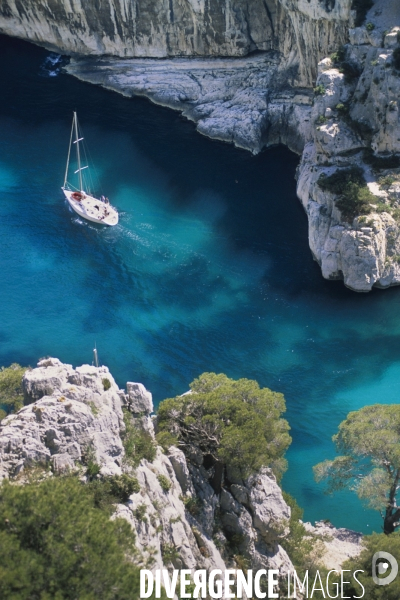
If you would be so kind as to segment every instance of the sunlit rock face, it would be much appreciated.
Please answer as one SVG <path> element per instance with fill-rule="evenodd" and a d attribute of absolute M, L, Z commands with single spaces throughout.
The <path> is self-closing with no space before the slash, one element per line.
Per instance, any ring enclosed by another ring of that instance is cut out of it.
<path fill-rule="evenodd" d="M 152 461 L 143 458 L 135 469 L 127 458 L 123 444 L 125 428 L 122 407 L 133 416 L 133 426 L 155 439 L 153 420 L 149 415 L 153 410 L 152 395 L 141 383 L 127 382 L 125 391 L 120 389 L 106 366 L 83 365 L 75 368 L 51 357 L 40 360 L 36 368 L 26 371 L 22 383 L 25 405 L 18 413 L 7 416 L 0 424 L 0 481 L 4 479 L 27 483 L 36 471 L 37 478 L 74 473 L 87 483 L 87 457 L 99 466 L 100 479 L 125 474 L 136 477 L 141 490 L 132 493 L 127 503 L 116 505 L 114 516 L 125 518 L 130 523 L 135 534 L 136 545 L 144 563 L 154 570 L 173 566 L 180 569 L 218 569 L 223 571 L 233 564 L 228 540 L 235 534 L 240 540 L 240 551 L 254 569 L 279 569 L 283 574 L 295 568 L 280 543 L 289 532 L 287 525 L 291 514 L 274 475 L 270 469 L 264 468 L 238 484 L 231 485 L 225 477 L 224 488 L 218 492 L 212 486 L 214 468 L 205 469 L 203 452 L 196 447 L 196 461 L 189 460 L 179 448 L 171 446 L 166 455 L 159 446 Z"/>
<path fill-rule="evenodd" d="M 317 61 L 346 38 L 346 29 L 350 16 L 350 0 L 122 0 L 23 0 L 2 0 L 0 7 L 0 32 L 34 42 L 66 54 L 91 55 L 108 55 L 122 57 L 225 56 L 244 56 L 254 51 L 279 50 L 287 60 L 291 78 L 298 83 L 307 84 L 315 77 Z"/>

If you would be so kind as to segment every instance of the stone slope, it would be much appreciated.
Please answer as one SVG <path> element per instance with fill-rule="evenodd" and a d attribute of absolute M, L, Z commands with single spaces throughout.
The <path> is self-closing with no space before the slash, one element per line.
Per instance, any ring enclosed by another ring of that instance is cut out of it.
<path fill-rule="evenodd" d="M 328 279 L 343 279 L 346 286 L 356 291 L 369 292 L 373 286 L 382 288 L 400 284 L 400 227 L 398 210 L 400 197 L 397 192 L 398 169 L 386 167 L 400 151 L 400 114 L 399 109 L 400 71 L 394 67 L 393 52 L 400 47 L 400 25 L 385 33 L 378 30 L 368 31 L 364 27 L 350 30 L 350 43 L 345 48 L 346 59 L 357 75 L 348 79 L 328 58 L 320 62 L 317 83 L 325 91 L 315 98 L 311 119 L 313 138 L 305 147 L 299 168 L 297 193 L 308 215 L 310 248 L 321 267 L 323 276 Z M 377 199 L 372 202 L 370 214 L 349 220 L 344 219 L 336 205 L 337 195 L 323 190 L 317 183 L 322 174 L 329 175 L 342 168 L 352 166 L 362 167 L 369 189 Z M 393 185 L 386 190 L 381 185 L 381 178 L 390 175 Z M 378 154 L 378 160 L 370 153 Z"/>
<path fill-rule="evenodd" d="M 107 368 L 84 365 L 75 369 L 54 358 L 40 360 L 38 367 L 25 373 L 23 384 L 26 405 L 17 414 L 6 417 L 0 424 L 0 479 L 17 477 L 23 481 L 25 471 L 35 467 L 50 467 L 55 474 L 76 470 L 84 479 L 88 454 L 101 468 L 101 477 L 127 472 L 136 475 L 140 485 L 140 491 L 131 495 L 129 502 L 117 506 L 116 515 L 125 517 L 135 530 L 137 543 L 145 566 L 152 569 L 164 567 L 218 569 L 235 568 L 234 552 L 239 553 L 255 568 L 278 568 L 283 573 L 294 567 L 278 541 L 285 535 L 290 512 L 272 473 L 267 468 L 240 484 L 233 485 L 217 494 L 210 485 L 211 474 L 202 465 L 202 459 L 189 464 L 180 449 L 171 447 L 167 456 L 159 448 L 153 463 L 143 459 L 134 471 L 126 460 L 123 442 L 124 424 L 122 407 L 127 408 L 134 417 L 136 425 L 154 436 L 153 424 L 150 415 L 153 409 L 151 394 L 139 383 L 128 383 L 125 391 L 119 389 Z"/>
<path fill-rule="evenodd" d="M 306 530 L 312 535 L 322 537 L 325 553 L 322 557 L 322 563 L 326 568 L 340 571 L 344 562 L 348 559 L 359 555 L 362 549 L 362 541 L 363 535 L 345 528 L 336 528 L 328 522 L 318 521 L 314 526 L 310 523 L 304 523 Z"/>

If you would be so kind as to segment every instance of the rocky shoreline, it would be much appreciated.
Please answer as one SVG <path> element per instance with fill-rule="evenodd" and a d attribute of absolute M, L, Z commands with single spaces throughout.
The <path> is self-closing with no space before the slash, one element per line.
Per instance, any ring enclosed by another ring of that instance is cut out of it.
<path fill-rule="evenodd" d="M 313 93 L 307 88 L 296 89 L 277 85 L 277 80 L 280 76 L 280 56 L 274 52 L 263 52 L 248 57 L 240 58 L 141 59 L 93 58 L 73 58 L 65 68 L 66 72 L 84 81 L 105 87 L 129 97 L 145 96 L 155 103 L 181 112 L 183 116 L 195 122 L 199 132 L 211 138 L 228 142 L 256 154 L 266 146 L 281 143 L 300 154 L 306 141 L 310 139 L 309 123 Z"/>
<path fill-rule="evenodd" d="M 224 482 L 221 492 L 216 492 L 211 485 L 213 473 L 207 468 L 200 451 L 189 460 L 179 448 L 173 446 L 165 453 L 159 446 L 153 460 L 142 459 L 135 469 L 125 461 L 123 408 L 130 412 L 137 427 L 154 437 L 153 407 L 151 394 L 141 384 L 128 382 L 125 390 L 119 389 L 107 368 L 83 365 L 75 369 L 53 357 L 40 360 L 36 369 L 26 371 L 23 379 L 24 407 L 16 413 L 4 418 L 0 424 L 0 477 L 23 483 L 32 470 L 42 469 L 48 476 L 75 473 L 84 481 L 89 448 L 93 460 L 99 467 L 99 478 L 129 473 L 138 479 L 140 490 L 131 494 L 128 502 L 116 505 L 115 516 L 126 518 L 136 535 L 136 544 L 145 565 L 153 570 L 165 567 L 196 569 L 223 569 L 235 567 L 238 560 L 244 560 L 254 569 L 275 568 L 284 573 L 295 568 L 280 542 L 288 535 L 287 526 L 291 511 L 271 470 L 264 468 L 244 481 Z M 330 527 L 325 543 L 326 564 L 333 568 L 360 550 L 361 535 Z M 308 525 L 310 536 L 320 535 L 321 531 Z M 235 540 L 237 556 L 232 556 L 232 540 Z"/>

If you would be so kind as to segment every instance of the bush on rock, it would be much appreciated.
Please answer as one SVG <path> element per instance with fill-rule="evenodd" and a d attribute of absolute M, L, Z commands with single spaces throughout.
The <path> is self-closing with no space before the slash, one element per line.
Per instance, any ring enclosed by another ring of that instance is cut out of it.
<path fill-rule="evenodd" d="M 34 482 L 23 486 L 4 482 L 0 488 L 0 597 L 24 600 L 28 598 L 67 600 L 79 598 L 90 600 L 130 600 L 139 596 L 139 569 L 135 562 L 137 554 L 134 543 L 134 534 L 129 524 L 121 519 L 109 520 L 109 513 L 96 508 L 91 488 L 82 484 L 74 477 L 51 477 L 39 483 Z"/>
<path fill-rule="evenodd" d="M 222 374 L 204 373 L 190 384 L 191 393 L 165 400 L 160 405 L 158 413 L 158 427 L 160 431 L 168 431 L 178 439 L 178 444 L 188 456 L 201 452 L 205 461 L 211 465 L 221 463 L 237 476 L 244 479 L 264 466 L 270 466 L 279 478 L 286 468 L 284 454 L 291 441 L 288 422 L 280 416 L 286 411 L 284 396 L 267 388 L 260 388 L 257 382 L 247 379 L 233 380 Z"/>
<path fill-rule="evenodd" d="M 23 405 L 23 397 L 22 382 L 23 376 L 27 368 L 23 367 L 16 363 L 12 363 L 8 368 L 1 367 L 0 372 L 0 408 L 0 420 L 8 414 L 18 411 Z"/>

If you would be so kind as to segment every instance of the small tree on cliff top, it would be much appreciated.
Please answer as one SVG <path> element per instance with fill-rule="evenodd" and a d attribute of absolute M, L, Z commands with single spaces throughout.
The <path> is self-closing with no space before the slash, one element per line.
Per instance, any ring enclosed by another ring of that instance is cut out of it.
<path fill-rule="evenodd" d="M 191 393 L 163 401 L 160 405 L 158 413 L 158 424 L 160 432 L 170 432 L 176 437 L 179 445 L 187 455 L 199 449 L 213 461 L 225 465 L 241 478 L 245 478 L 263 466 L 270 466 L 279 478 L 286 468 L 286 462 L 283 456 L 291 441 L 288 422 L 280 417 L 286 409 L 283 395 L 266 388 L 260 388 L 256 381 L 245 379 L 235 381 L 222 374 L 204 373 L 190 384 Z"/>
<path fill-rule="evenodd" d="M 314 474 L 317 481 L 327 480 L 328 486 L 328 493 L 347 488 L 354 490 L 360 498 L 368 507 L 379 511 L 383 519 L 383 529 L 386 534 L 392 533 L 400 524 L 400 508 L 397 503 L 400 484 L 400 405 L 382 405 L 376 404 L 350 413 L 339 426 L 339 432 L 332 438 L 340 455 L 333 460 L 326 460 L 314 466 Z"/>
<path fill-rule="evenodd" d="M 27 368 L 23 367 L 16 363 L 12 363 L 8 368 L 2 367 L 0 369 L 0 420 L 8 414 L 18 411 L 23 405 L 23 397 L 22 382 L 23 376 Z M 3 405 L 4 409 L 1 408 Z"/>

